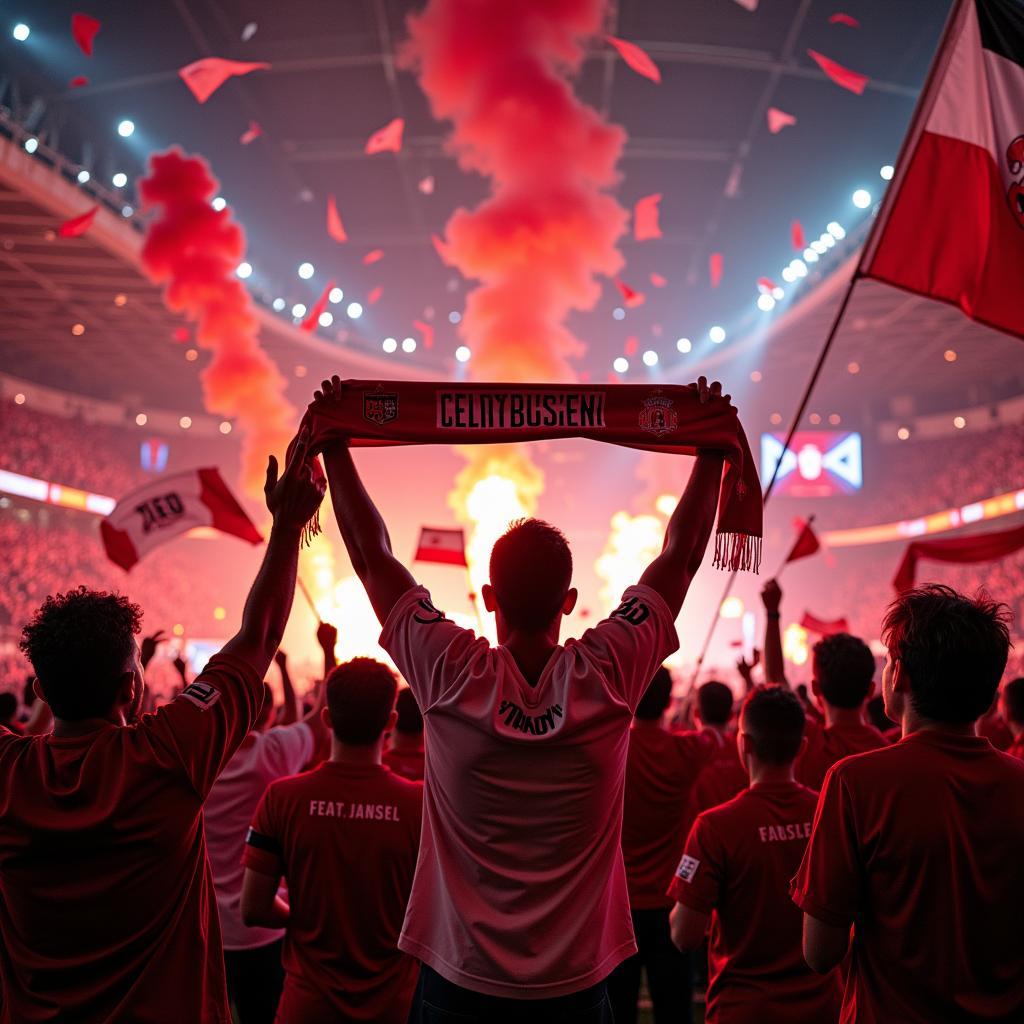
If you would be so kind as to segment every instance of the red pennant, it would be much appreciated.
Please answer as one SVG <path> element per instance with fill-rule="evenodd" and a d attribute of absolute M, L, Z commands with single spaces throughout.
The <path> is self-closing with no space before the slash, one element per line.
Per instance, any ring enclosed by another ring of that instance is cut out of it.
<path fill-rule="evenodd" d="M 762 293 L 771 294 L 777 286 L 772 280 L 765 277 L 759 277 L 757 281 L 757 286 Z"/>
<path fill-rule="evenodd" d="M 796 518 L 793 524 L 798 533 L 797 538 L 786 560 L 786 564 L 811 556 L 819 550 L 821 545 L 812 527 L 811 522 Z"/>
<path fill-rule="evenodd" d="M 343 243 L 347 241 L 347 234 L 345 230 L 340 216 L 337 209 L 334 196 L 332 195 L 328 197 L 327 213 L 327 232 L 332 239 L 339 243 Z"/>
<path fill-rule="evenodd" d="M 853 71 L 815 51 L 808 48 L 807 53 L 819 66 L 824 73 L 836 84 L 858 95 L 862 94 L 868 82 L 868 76 Z"/>
<path fill-rule="evenodd" d="M 320 297 L 308 315 L 301 324 L 301 329 L 306 332 L 311 332 L 315 330 L 318 325 L 320 316 L 325 310 L 329 300 L 330 291 L 334 288 L 334 281 L 329 281 Z"/>
<path fill-rule="evenodd" d="M 659 209 L 658 205 L 662 197 L 662 194 L 652 194 L 641 199 L 635 204 L 633 221 L 634 237 L 636 241 L 661 238 L 662 234 L 659 223 Z"/>
<path fill-rule="evenodd" d="M 661 288 L 667 286 L 667 279 L 658 273 L 650 273 L 650 281 L 653 286 Z"/>
<path fill-rule="evenodd" d="M 68 86 L 70 88 L 76 88 L 85 86 L 89 84 L 89 79 L 84 76 L 80 75 L 74 77 L 69 81 Z"/>
<path fill-rule="evenodd" d="M 635 336 L 631 336 L 626 339 L 624 347 L 624 354 L 627 356 L 633 356 L 637 352 L 639 344 L 638 340 Z"/>
<path fill-rule="evenodd" d="M 383 286 L 377 285 L 367 294 L 367 305 L 373 305 L 377 303 L 383 294 Z"/>
<path fill-rule="evenodd" d="M 849 632 L 848 620 L 844 617 L 834 620 L 826 620 L 820 619 L 806 610 L 800 622 L 801 627 L 807 631 L 826 636 Z"/>
<path fill-rule="evenodd" d="M 830 24 L 839 24 L 854 28 L 860 28 L 860 22 L 852 16 L 843 12 L 838 12 L 831 15 L 828 20 Z"/>
<path fill-rule="evenodd" d="M 66 238 L 79 237 L 91 226 L 99 208 L 98 203 L 85 213 L 65 221 L 59 228 L 59 235 Z"/>
<path fill-rule="evenodd" d="M 721 282 L 723 271 L 723 255 L 720 253 L 712 253 L 709 257 L 709 273 L 710 283 L 712 288 L 717 288 Z"/>
<path fill-rule="evenodd" d="M 645 301 L 645 294 L 636 291 L 620 279 L 616 279 L 615 282 L 623 297 L 624 303 L 627 308 L 633 308 L 642 305 Z"/>
<path fill-rule="evenodd" d="M 424 348 L 429 349 L 433 347 L 434 343 L 434 329 L 432 325 L 419 320 L 414 320 L 413 325 L 421 334 Z"/>
<path fill-rule="evenodd" d="M 71 17 L 71 32 L 74 40 L 81 50 L 87 56 L 92 56 L 94 40 L 101 27 L 100 21 L 88 15 L 80 13 L 73 13 Z"/>
<path fill-rule="evenodd" d="M 436 234 L 431 234 L 431 241 L 441 261 L 447 265 L 451 265 L 449 245 L 442 238 Z"/>
<path fill-rule="evenodd" d="M 657 83 L 661 83 L 661 75 L 657 66 L 647 53 L 635 44 L 609 35 L 605 37 L 606 41 L 616 48 L 622 58 L 629 67 L 637 73 Z"/>
<path fill-rule="evenodd" d="M 375 249 L 365 254 L 362 260 L 364 265 L 371 265 L 377 262 L 383 258 L 384 254 L 383 250 L 379 249 Z"/>
<path fill-rule="evenodd" d="M 769 131 L 773 134 L 778 134 L 784 127 L 795 125 L 797 121 L 796 117 L 776 107 L 769 107 L 766 113 Z"/>
<path fill-rule="evenodd" d="M 254 121 L 250 121 L 247 130 L 241 135 L 240 139 L 241 145 L 247 145 L 263 134 L 262 128 L 258 122 Z"/>
<path fill-rule="evenodd" d="M 429 195 L 433 194 L 435 186 L 435 180 L 432 175 L 428 175 L 419 181 L 418 188 L 422 194 Z"/>
<path fill-rule="evenodd" d="M 372 155 L 385 151 L 389 151 L 397 153 L 401 151 L 404 126 L 404 118 L 396 118 L 370 136 L 365 146 L 365 154 Z"/>
<path fill-rule="evenodd" d="M 791 224 L 791 240 L 794 250 L 801 251 L 806 248 L 806 241 L 804 231 L 799 220 L 794 220 Z"/>
<path fill-rule="evenodd" d="M 230 77 L 244 75 L 256 70 L 269 68 L 270 64 L 263 62 L 242 62 L 214 57 L 200 59 L 178 70 L 178 74 L 200 104 L 205 103 Z"/>

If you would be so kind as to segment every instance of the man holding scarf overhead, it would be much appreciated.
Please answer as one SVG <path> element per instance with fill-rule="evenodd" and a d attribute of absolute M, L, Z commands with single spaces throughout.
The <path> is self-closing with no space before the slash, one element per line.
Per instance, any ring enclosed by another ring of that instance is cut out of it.
<path fill-rule="evenodd" d="M 731 569 L 756 565 L 760 536 L 760 492 L 735 411 L 717 383 L 682 387 L 518 388 L 501 385 L 370 384 L 325 380 L 306 418 L 314 449 L 322 451 L 336 516 L 347 550 L 383 628 L 381 641 L 409 683 L 424 716 L 427 758 L 421 850 L 399 947 L 424 963 L 411 1020 L 439 1020 L 522 1021 L 611 1021 L 604 978 L 635 950 L 620 843 L 624 774 L 631 716 L 657 666 L 679 646 L 674 623 L 710 538 L 721 487 L 718 561 Z M 689 482 L 668 526 L 663 549 L 610 617 L 578 639 L 559 644 L 560 621 L 576 604 L 569 547 L 558 529 L 534 519 L 514 523 L 493 549 L 483 600 L 496 617 L 498 648 L 448 620 L 391 551 L 387 528 L 356 472 L 348 445 L 438 442 L 480 443 L 570 436 L 588 437 L 658 451 L 698 454 Z"/>

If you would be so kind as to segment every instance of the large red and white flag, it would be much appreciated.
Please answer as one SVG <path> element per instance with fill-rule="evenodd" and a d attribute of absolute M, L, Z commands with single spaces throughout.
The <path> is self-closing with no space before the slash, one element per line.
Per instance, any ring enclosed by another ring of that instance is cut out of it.
<path fill-rule="evenodd" d="M 464 531 L 460 528 L 434 528 L 422 527 L 415 559 L 417 561 L 466 566 Z"/>
<path fill-rule="evenodd" d="M 829 636 L 841 633 L 849 633 L 848 620 L 844 617 L 834 620 L 827 620 L 821 619 L 806 610 L 799 625 L 806 630 L 824 636 Z"/>
<path fill-rule="evenodd" d="M 112 562 L 128 570 L 153 549 L 196 527 L 208 527 L 240 538 L 254 544 L 262 543 L 262 536 L 224 482 L 216 468 L 201 468 L 158 477 L 120 499 L 110 515 L 99 524 L 106 553 Z"/>
<path fill-rule="evenodd" d="M 1024 10 L 1018 0 L 958 0 L 934 64 L 893 181 L 865 254 L 860 273 L 957 306 L 971 319 L 1024 338 L 1024 303 L 1021 299 L 1024 279 Z"/>

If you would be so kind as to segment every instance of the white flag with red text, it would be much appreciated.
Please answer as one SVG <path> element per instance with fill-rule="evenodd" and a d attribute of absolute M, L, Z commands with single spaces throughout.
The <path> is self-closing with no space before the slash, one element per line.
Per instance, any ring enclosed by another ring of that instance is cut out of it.
<path fill-rule="evenodd" d="M 217 468 L 201 468 L 157 477 L 120 499 L 111 514 L 100 523 L 101 534 L 107 556 L 126 571 L 153 549 L 196 527 L 208 527 L 240 538 L 254 544 L 262 542 L 262 536 L 222 479 Z"/>

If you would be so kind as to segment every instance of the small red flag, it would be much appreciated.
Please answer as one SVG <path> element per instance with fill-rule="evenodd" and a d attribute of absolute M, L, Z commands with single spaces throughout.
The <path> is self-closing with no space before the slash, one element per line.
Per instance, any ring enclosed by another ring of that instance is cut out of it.
<path fill-rule="evenodd" d="M 364 265 L 371 265 L 382 259 L 384 255 L 384 251 L 381 249 L 374 249 L 364 255 L 362 261 Z"/>
<path fill-rule="evenodd" d="M 329 300 L 330 291 L 334 288 L 334 281 L 329 281 L 315 305 L 301 324 L 302 331 L 310 332 L 314 331 L 318 325 L 320 316 L 325 310 Z"/>
<path fill-rule="evenodd" d="M 204 102 L 231 77 L 244 75 L 256 70 L 269 68 L 270 64 L 263 62 L 241 62 L 215 57 L 209 57 L 200 59 L 179 69 L 178 74 L 200 104 Z"/>
<path fill-rule="evenodd" d="M 808 557 L 820 550 L 820 543 L 812 528 L 813 516 L 806 522 L 798 518 L 794 520 L 794 527 L 799 533 L 786 559 L 785 564 Z"/>
<path fill-rule="evenodd" d="M 824 73 L 836 84 L 858 95 L 862 94 L 868 82 L 868 76 L 855 72 L 811 49 L 807 49 L 807 53 L 819 66 Z"/>
<path fill-rule="evenodd" d="M 74 40 L 81 50 L 87 56 L 92 56 L 94 39 L 102 26 L 100 21 L 88 15 L 80 13 L 73 13 L 71 17 L 71 32 Z"/>
<path fill-rule="evenodd" d="M 624 354 L 627 356 L 633 356 L 638 349 L 639 342 L 635 336 L 629 336 L 626 340 L 624 347 Z"/>
<path fill-rule="evenodd" d="M 373 305 L 377 303 L 383 294 L 383 286 L 379 285 L 373 288 L 367 295 L 367 305 Z"/>
<path fill-rule="evenodd" d="M 800 251 L 806 248 L 806 241 L 804 231 L 800 221 L 794 220 L 791 224 L 791 241 L 794 249 Z"/>
<path fill-rule="evenodd" d="M 711 287 L 717 288 L 721 282 L 723 271 L 723 255 L 720 253 L 712 253 L 709 257 L 709 274 Z"/>
<path fill-rule="evenodd" d="M 661 83 L 661 74 L 656 64 L 642 48 L 630 42 L 609 35 L 605 37 L 606 41 L 616 48 L 622 58 L 629 67 L 637 73 L 657 83 Z"/>
<path fill-rule="evenodd" d="M 401 151 L 404 126 L 404 118 L 395 118 L 386 125 L 371 135 L 365 145 L 365 154 L 372 155 L 382 152 L 389 151 L 397 153 Z"/>
<path fill-rule="evenodd" d="M 637 241 L 660 238 L 662 234 L 659 223 L 659 205 L 662 194 L 653 194 L 636 201 L 633 220 L 634 237 Z"/>
<path fill-rule="evenodd" d="M 644 294 L 635 290 L 619 279 L 615 279 L 615 283 L 623 297 L 624 303 L 627 308 L 632 308 L 637 307 L 643 304 L 646 298 Z"/>
<path fill-rule="evenodd" d="M 432 348 L 434 344 L 434 329 L 432 325 L 420 320 L 413 320 L 413 326 L 422 334 L 423 346 L 426 350 Z"/>
<path fill-rule="evenodd" d="M 667 285 L 667 279 L 660 274 L 651 272 L 650 277 L 650 281 L 653 286 L 661 288 Z"/>
<path fill-rule="evenodd" d="M 338 212 L 334 196 L 332 195 L 328 197 L 327 213 L 327 232 L 332 239 L 339 243 L 343 243 L 347 241 L 347 234 L 345 230 L 339 213 Z"/>
<path fill-rule="evenodd" d="M 434 528 L 422 527 L 415 557 L 416 561 L 466 566 L 464 531 L 460 528 Z"/>
<path fill-rule="evenodd" d="M 852 16 L 843 12 L 836 12 L 830 16 L 828 20 L 830 24 L 839 24 L 854 28 L 860 28 L 860 22 Z"/>
<path fill-rule="evenodd" d="M 801 627 L 808 631 L 824 636 L 834 635 L 840 633 L 849 633 L 848 621 L 845 617 L 834 620 L 821 620 L 806 610 L 800 622 Z"/>
<path fill-rule="evenodd" d="M 262 126 L 257 121 L 250 121 L 247 130 L 240 136 L 240 144 L 247 145 L 263 134 Z"/>
<path fill-rule="evenodd" d="M 85 86 L 89 84 L 89 79 L 79 74 L 71 79 L 68 84 L 70 88 L 76 88 Z"/>
<path fill-rule="evenodd" d="M 91 226 L 99 208 L 98 203 L 89 210 L 82 214 L 66 221 L 61 225 L 58 232 L 61 237 L 69 238 L 81 236 Z"/>
<path fill-rule="evenodd" d="M 778 134 L 783 128 L 796 124 L 797 120 L 795 116 L 775 107 L 769 107 L 766 113 L 768 128 L 771 134 Z"/>

